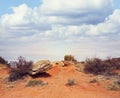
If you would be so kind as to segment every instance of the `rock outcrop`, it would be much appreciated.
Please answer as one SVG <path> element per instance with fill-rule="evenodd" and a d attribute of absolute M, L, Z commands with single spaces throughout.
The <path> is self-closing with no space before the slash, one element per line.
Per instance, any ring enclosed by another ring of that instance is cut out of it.
<path fill-rule="evenodd" d="M 33 64 L 30 71 L 29 72 L 30 75 L 35 75 L 39 73 L 43 73 L 52 68 L 52 64 L 51 63 L 49 60 L 42 60 L 40 61 L 39 61 Z"/>

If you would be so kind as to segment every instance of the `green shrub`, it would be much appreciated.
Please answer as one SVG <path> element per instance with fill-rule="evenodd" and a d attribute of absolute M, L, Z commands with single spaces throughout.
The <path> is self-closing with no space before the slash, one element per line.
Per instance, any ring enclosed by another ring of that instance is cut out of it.
<path fill-rule="evenodd" d="M 27 84 L 26 85 L 27 87 L 32 86 L 40 86 L 47 85 L 47 83 L 41 80 L 29 80 Z"/>
<path fill-rule="evenodd" d="M 10 65 L 11 67 L 9 73 L 10 73 L 9 78 L 10 81 L 14 81 L 22 78 L 27 75 L 29 70 L 31 67 L 33 62 L 31 61 L 26 61 L 25 58 L 24 58 L 20 56 L 19 58 L 18 56 L 18 61 L 11 62 Z"/>
<path fill-rule="evenodd" d="M 65 61 L 74 61 L 75 62 L 76 61 L 73 55 L 65 55 L 64 58 Z"/>

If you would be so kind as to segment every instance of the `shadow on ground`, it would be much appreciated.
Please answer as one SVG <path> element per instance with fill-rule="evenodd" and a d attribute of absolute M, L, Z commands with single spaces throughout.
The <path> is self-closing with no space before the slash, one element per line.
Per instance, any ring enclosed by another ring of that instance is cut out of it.
<path fill-rule="evenodd" d="M 35 75 L 31 75 L 32 78 L 37 78 L 44 77 L 45 78 L 50 77 L 52 76 L 48 73 L 44 72 L 45 73 L 40 73 Z"/>

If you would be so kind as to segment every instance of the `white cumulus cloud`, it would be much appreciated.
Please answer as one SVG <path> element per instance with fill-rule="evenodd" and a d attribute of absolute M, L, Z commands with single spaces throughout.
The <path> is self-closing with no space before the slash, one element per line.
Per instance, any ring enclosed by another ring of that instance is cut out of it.
<path fill-rule="evenodd" d="M 120 14 L 120 9 L 113 9 L 113 4 L 112 0 L 42 0 L 42 4 L 39 7 L 31 8 L 25 4 L 20 5 L 15 7 L 11 7 L 13 12 L 9 14 L 5 14 L 0 17 L 0 51 L 1 49 L 0 54 L 5 55 L 15 55 L 17 56 L 21 54 L 24 55 L 24 53 L 27 57 L 29 55 L 33 56 L 37 55 L 38 58 L 40 54 L 41 55 L 46 57 L 49 55 L 50 57 L 54 55 L 56 59 L 59 55 L 61 56 L 65 54 L 66 53 L 72 53 L 78 56 L 79 54 L 82 57 L 98 54 L 102 57 L 102 56 L 113 55 L 120 55 L 118 50 L 120 49 Z M 115 49 L 117 50 L 113 52 L 112 50 L 116 50 Z M 23 49 L 24 51 L 21 50 Z"/>
<path fill-rule="evenodd" d="M 67 22 L 71 21 L 73 24 L 73 22 L 82 23 L 93 23 L 91 24 L 97 23 L 103 21 L 105 17 L 111 13 L 112 13 L 113 9 L 113 4 L 112 0 L 51 0 L 49 3 L 49 0 L 43 0 L 43 3 L 40 8 L 41 9 L 41 13 L 44 14 L 51 16 L 56 16 L 63 19 L 61 20 L 63 21 L 67 20 Z"/>

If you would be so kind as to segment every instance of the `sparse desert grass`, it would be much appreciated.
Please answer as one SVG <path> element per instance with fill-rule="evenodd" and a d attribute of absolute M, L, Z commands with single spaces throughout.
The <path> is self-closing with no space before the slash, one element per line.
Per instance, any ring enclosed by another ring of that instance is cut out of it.
<path fill-rule="evenodd" d="M 74 79 L 68 79 L 66 85 L 68 86 L 72 86 L 76 84 Z"/>
<path fill-rule="evenodd" d="M 83 63 L 79 62 L 78 62 L 75 64 L 73 65 L 77 68 L 75 69 L 80 72 L 84 72 L 84 67 L 85 67 Z"/>
<path fill-rule="evenodd" d="M 120 85 L 118 85 L 118 84 L 114 82 L 114 83 L 108 85 L 108 88 L 109 90 L 118 91 L 120 90 Z"/>
<path fill-rule="evenodd" d="M 41 80 L 29 80 L 27 84 L 26 83 L 26 87 L 37 86 L 42 86 L 47 85 L 47 83 Z"/>
<path fill-rule="evenodd" d="M 22 78 L 27 75 L 27 74 L 29 70 L 32 65 L 32 61 L 26 61 L 25 58 L 24 58 L 20 56 L 19 58 L 18 56 L 18 61 L 11 62 L 10 65 L 11 67 L 9 73 L 10 74 L 9 77 L 9 81 L 14 81 Z"/>
<path fill-rule="evenodd" d="M 14 88 L 14 85 L 10 84 L 6 86 L 9 90 L 10 89 Z"/>

